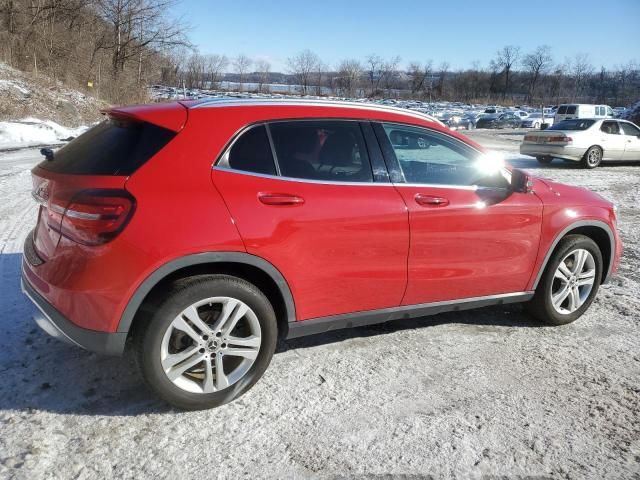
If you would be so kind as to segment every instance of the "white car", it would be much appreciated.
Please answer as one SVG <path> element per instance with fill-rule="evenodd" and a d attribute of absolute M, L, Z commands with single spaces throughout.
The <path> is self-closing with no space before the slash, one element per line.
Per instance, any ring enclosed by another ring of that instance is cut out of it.
<path fill-rule="evenodd" d="M 535 112 L 528 115 L 528 117 L 523 119 L 521 123 L 521 128 L 529 128 L 540 129 L 541 125 L 544 123 L 551 125 L 553 124 L 553 115 L 547 115 L 546 112 L 543 120 L 542 114 L 538 112 Z"/>
<path fill-rule="evenodd" d="M 520 147 L 520 154 L 536 157 L 541 164 L 548 164 L 555 158 L 579 162 L 586 168 L 596 168 L 602 161 L 613 160 L 640 160 L 640 128 L 629 121 L 608 119 L 573 119 L 559 122 L 545 130 L 527 133 Z"/>

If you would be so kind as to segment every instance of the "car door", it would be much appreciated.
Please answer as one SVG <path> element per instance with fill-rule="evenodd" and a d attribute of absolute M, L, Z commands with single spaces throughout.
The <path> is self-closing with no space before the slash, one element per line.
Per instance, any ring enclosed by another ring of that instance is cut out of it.
<path fill-rule="evenodd" d="M 603 159 L 614 160 L 621 160 L 624 154 L 626 141 L 625 136 L 621 134 L 618 122 L 614 120 L 607 120 L 602 122 L 598 133 L 601 146 L 602 146 L 604 151 L 603 155 Z"/>
<path fill-rule="evenodd" d="M 255 125 L 239 136 L 213 169 L 212 180 L 223 196 L 248 252 L 269 261 L 283 274 L 293 294 L 298 320 L 399 306 L 406 286 L 406 266 L 409 244 L 408 216 L 403 200 L 389 181 L 379 150 L 369 153 L 362 133 L 375 137 L 369 125 L 353 121 L 305 121 L 301 120 Z M 373 159 L 376 175 L 371 174 Z"/>
<path fill-rule="evenodd" d="M 402 305 L 408 305 L 525 291 L 536 259 L 541 229 L 542 203 L 535 194 L 510 192 L 507 171 L 497 167 L 486 157 L 459 140 L 441 132 L 399 124 L 375 124 L 375 129 L 396 188 L 402 196 L 409 211 L 411 245 L 408 263 L 408 284 Z"/>
<path fill-rule="evenodd" d="M 625 142 L 625 150 L 623 156 L 623 160 L 631 160 L 640 161 L 640 128 L 628 122 L 618 122 L 622 131 Z"/>

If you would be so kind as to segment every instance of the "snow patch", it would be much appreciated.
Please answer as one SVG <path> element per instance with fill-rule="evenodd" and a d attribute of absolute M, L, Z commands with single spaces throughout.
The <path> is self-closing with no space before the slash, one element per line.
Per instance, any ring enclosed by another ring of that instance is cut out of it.
<path fill-rule="evenodd" d="M 0 151 L 10 149 L 20 148 L 39 145 L 54 145 L 61 144 L 81 134 L 88 129 L 88 126 L 82 126 L 75 128 L 69 128 L 62 126 L 55 122 L 48 120 L 42 120 L 35 118 L 26 118 L 21 120 L 0 122 Z"/>

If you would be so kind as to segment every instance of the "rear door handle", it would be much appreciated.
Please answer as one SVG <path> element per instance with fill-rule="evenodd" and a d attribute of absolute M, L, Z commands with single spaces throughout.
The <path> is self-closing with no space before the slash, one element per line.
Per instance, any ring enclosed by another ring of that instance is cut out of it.
<path fill-rule="evenodd" d="M 449 205 L 449 200 L 445 198 L 441 197 L 434 196 L 422 194 L 419 193 L 414 196 L 416 203 L 423 206 L 440 207 Z"/>
<path fill-rule="evenodd" d="M 273 205 L 277 206 L 282 205 L 300 205 L 304 204 L 304 199 L 298 196 L 289 194 L 273 193 L 266 193 L 260 192 L 258 194 L 258 198 L 263 204 L 268 205 Z"/>

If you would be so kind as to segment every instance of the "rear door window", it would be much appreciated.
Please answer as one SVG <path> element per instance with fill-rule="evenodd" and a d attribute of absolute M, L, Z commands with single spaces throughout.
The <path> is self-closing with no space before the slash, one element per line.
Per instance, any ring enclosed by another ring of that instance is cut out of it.
<path fill-rule="evenodd" d="M 359 123 L 354 121 L 325 120 L 319 121 L 290 121 L 269 123 L 269 127 L 281 175 L 285 177 L 334 182 L 373 182 L 373 174 L 364 139 Z"/>
<path fill-rule="evenodd" d="M 235 141 L 225 157 L 219 165 L 237 170 L 254 173 L 270 175 L 276 175 L 276 170 L 271 148 L 265 125 L 259 125 L 253 127 L 246 131 Z"/>
<path fill-rule="evenodd" d="M 576 114 L 577 106 L 573 105 L 566 107 L 566 114 L 571 115 Z"/>
<path fill-rule="evenodd" d="M 622 130 L 625 135 L 635 136 L 639 136 L 640 134 L 640 129 L 634 125 L 624 122 L 620 122 L 620 126 Z"/>
<path fill-rule="evenodd" d="M 145 122 L 120 119 L 110 119 L 93 127 L 55 152 L 52 161 L 43 161 L 38 165 L 43 169 L 57 173 L 83 175 L 130 175 L 163 148 L 177 133 Z"/>

